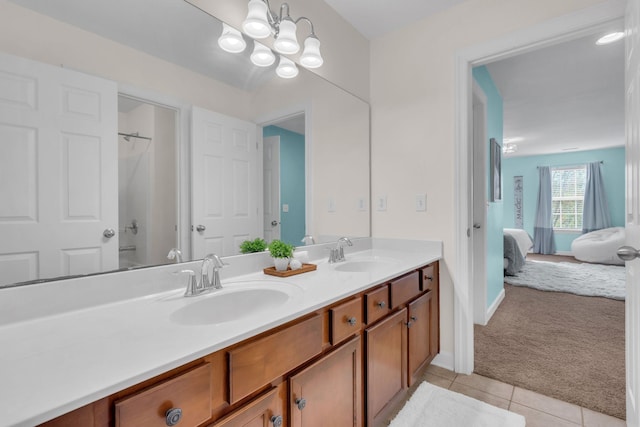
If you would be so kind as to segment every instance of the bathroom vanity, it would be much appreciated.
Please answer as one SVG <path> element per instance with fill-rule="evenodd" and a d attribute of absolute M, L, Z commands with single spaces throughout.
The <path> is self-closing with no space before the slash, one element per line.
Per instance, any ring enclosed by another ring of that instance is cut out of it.
<path fill-rule="evenodd" d="M 9 425 L 35 425 L 48 419 L 44 426 L 246 426 L 371 426 L 384 425 L 393 410 L 439 351 L 439 260 L 442 255 L 441 242 L 362 239 L 343 263 L 331 264 L 319 258 L 317 271 L 281 279 L 254 273 L 222 278 L 224 290 L 186 299 L 181 288 L 27 321 L 0 328 L 0 339 L 4 340 L 10 333 L 59 334 L 62 347 L 55 344 L 54 336 L 41 336 L 48 343 L 38 355 L 26 346 L 11 353 L 25 352 L 26 361 L 2 368 L 14 381 L 23 376 L 28 384 L 16 387 L 16 393 L 28 393 L 29 385 L 41 385 L 24 408 L 28 413 L 11 413 Z M 20 400 L 8 391 L 3 392 L 0 407 Z M 87 330 L 94 330 L 99 337 L 80 340 Z M 64 345 L 73 334 L 77 341 L 65 351 Z M 68 383 L 49 382 L 56 378 L 68 378 Z"/>

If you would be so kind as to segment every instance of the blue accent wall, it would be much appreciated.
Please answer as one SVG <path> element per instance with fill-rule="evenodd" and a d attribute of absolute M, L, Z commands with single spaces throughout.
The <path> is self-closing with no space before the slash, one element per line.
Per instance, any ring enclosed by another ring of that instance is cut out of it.
<path fill-rule="evenodd" d="M 487 236 L 486 266 L 487 276 L 487 295 L 486 308 L 490 307 L 500 294 L 504 287 L 503 264 L 503 201 L 488 203 L 486 232 Z M 489 139 L 494 138 L 502 147 L 503 131 L 503 101 L 486 67 L 473 67 L 472 74 L 474 79 L 486 95 L 487 101 L 487 122 L 486 127 L 487 133 L 486 152 L 490 154 L 489 145 Z M 490 200 L 490 177 L 487 173 L 487 200 Z M 489 171 L 489 155 L 487 155 L 486 171 Z"/>
<path fill-rule="evenodd" d="M 281 240 L 299 247 L 306 231 L 305 198 L 305 136 L 276 126 L 268 126 L 263 129 L 263 137 L 280 136 L 280 180 Z M 282 212 L 282 204 L 288 204 L 289 212 Z"/>
<path fill-rule="evenodd" d="M 624 226 L 625 210 L 625 150 L 623 146 L 615 148 L 535 156 L 527 156 L 508 158 L 503 158 L 503 182 L 504 228 L 514 228 L 513 181 L 513 176 L 523 176 L 523 218 L 524 229 L 533 236 L 535 213 L 539 183 L 537 166 L 554 166 L 558 167 L 598 161 L 603 161 L 601 168 L 613 226 Z M 556 248 L 558 252 L 570 252 L 572 242 L 580 233 L 555 232 Z"/>

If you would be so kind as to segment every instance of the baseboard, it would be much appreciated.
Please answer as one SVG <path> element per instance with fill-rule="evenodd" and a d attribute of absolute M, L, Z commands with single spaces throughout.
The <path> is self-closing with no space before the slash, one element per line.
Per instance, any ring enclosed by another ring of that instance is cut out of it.
<path fill-rule="evenodd" d="M 447 369 L 454 372 L 454 360 L 453 353 L 445 352 L 441 352 L 436 355 L 431 364 Z"/>
<path fill-rule="evenodd" d="M 555 255 L 569 256 L 573 256 L 573 253 L 570 251 L 557 251 L 556 250 Z"/>
<path fill-rule="evenodd" d="M 486 319 L 487 324 L 505 297 L 505 292 L 504 287 L 491 305 L 487 310 L 485 319 Z"/>

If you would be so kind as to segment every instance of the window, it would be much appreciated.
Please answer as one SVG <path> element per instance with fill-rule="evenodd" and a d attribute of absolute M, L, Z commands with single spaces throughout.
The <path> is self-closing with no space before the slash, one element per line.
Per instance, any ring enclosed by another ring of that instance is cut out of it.
<path fill-rule="evenodd" d="M 552 202 L 553 224 L 554 230 L 569 230 L 573 231 L 582 229 L 583 204 L 586 179 L 586 166 L 578 166 L 580 167 L 557 168 L 552 168 L 551 172 L 552 188 Z"/>

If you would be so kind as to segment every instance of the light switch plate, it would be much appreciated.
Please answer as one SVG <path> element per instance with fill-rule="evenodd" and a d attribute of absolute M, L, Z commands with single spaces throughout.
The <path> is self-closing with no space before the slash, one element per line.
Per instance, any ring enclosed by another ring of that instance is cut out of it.
<path fill-rule="evenodd" d="M 282 207 L 282 212 L 286 213 L 289 212 L 289 205 L 287 204 L 283 204 Z"/>
<path fill-rule="evenodd" d="M 363 212 L 367 210 L 367 203 L 365 198 L 359 198 L 358 201 L 357 207 L 358 211 L 359 211 Z"/>
<path fill-rule="evenodd" d="M 415 200 L 415 207 L 417 212 L 422 212 L 426 211 L 426 194 L 417 194 Z"/>
<path fill-rule="evenodd" d="M 387 207 L 387 196 L 385 195 L 381 196 L 379 196 L 377 197 L 376 206 L 377 211 L 386 211 Z"/>
<path fill-rule="evenodd" d="M 332 198 L 330 198 L 328 202 L 328 212 L 330 212 L 331 213 L 336 211 L 336 204 L 334 199 Z"/>

